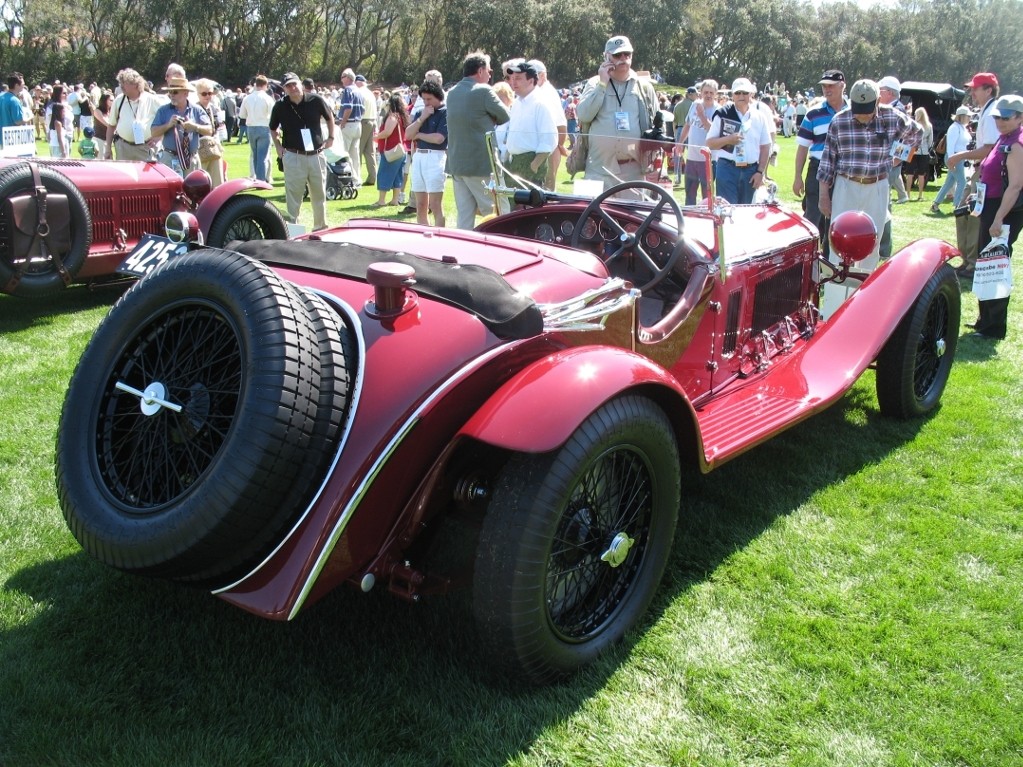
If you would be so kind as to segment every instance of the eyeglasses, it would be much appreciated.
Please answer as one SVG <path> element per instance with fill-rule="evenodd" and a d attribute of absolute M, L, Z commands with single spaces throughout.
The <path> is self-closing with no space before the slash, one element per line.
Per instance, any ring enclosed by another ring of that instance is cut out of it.
<path fill-rule="evenodd" d="M 215 91 L 204 91 L 199 93 L 201 94 L 199 95 L 206 96 L 210 96 L 215 95 Z"/>
<path fill-rule="evenodd" d="M 172 96 L 177 95 L 185 94 L 189 91 L 181 90 L 173 90 L 168 93 Z"/>
<path fill-rule="evenodd" d="M 612 58 L 617 58 L 615 59 L 622 58 L 631 57 L 633 52 L 621 52 L 617 53 L 611 54 Z"/>
<path fill-rule="evenodd" d="M 1015 113 L 1008 116 L 1004 116 L 1000 114 L 993 115 L 996 120 L 1006 121 L 1023 116 L 1023 113 Z"/>

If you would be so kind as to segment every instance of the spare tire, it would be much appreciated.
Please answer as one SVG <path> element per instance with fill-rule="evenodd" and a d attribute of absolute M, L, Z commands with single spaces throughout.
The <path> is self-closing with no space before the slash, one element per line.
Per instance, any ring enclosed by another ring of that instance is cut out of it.
<path fill-rule="evenodd" d="M 306 462 L 321 413 L 321 350 L 316 329 L 302 300 L 270 268 L 237 253 L 196 251 L 167 262 L 130 289 L 103 320 L 84 352 L 70 382 L 58 430 L 56 472 L 60 503 L 71 531 L 87 551 L 105 563 L 127 571 L 212 584 L 224 582 L 270 550 L 299 511 L 290 500 L 295 482 Z"/>
<path fill-rule="evenodd" d="M 66 286 L 52 257 L 44 258 L 29 258 L 26 253 L 16 253 L 13 241 L 13 226 L 6 201 L 15 196 L 31 194 L 34 185 L 32 172 L 28 162 L 8 166 L 0 170 L 0 289 L 20 297 L 41 296 L 61 290 Z M 82 194 L 70 179 L 52 168 L 40 164 L 38 168 L 41 181 L 49 194 L 58 194 L 67 196 L 69 221 L 54 221 L 51 210 L 48 219 L 51 230 L 58 225 L 70 226 L 69 246 L 56 253 L 72 280 L 77 275 L 85 262 L 92 240 L 92 223 L 87 204 Z M 5 289 L 19 274 L 21 278 L 9 288 Z"/>

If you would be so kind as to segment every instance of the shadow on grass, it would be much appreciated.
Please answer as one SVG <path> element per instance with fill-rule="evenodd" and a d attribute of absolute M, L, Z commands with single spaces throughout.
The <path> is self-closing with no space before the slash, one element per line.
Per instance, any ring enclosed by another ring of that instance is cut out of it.
<path fill-rule="evenodd" d="M 7 295 L 0 295 L 0 333 L 11 332 L 50 323 L 53 316 L 90 310 L 102 306 L 112 306 L 134 281 L 119 280 L 114 282 L 91 285 L 74 285 L 54 295 L 36 298 L 19 298 Z"/>
<path fill-rule="evenodd" d="M 477 656 L 467 596 L 458 595 L 409 606 L 379 589 L 366 595 L 343 587 L 292 623 L 272 623 L 246 614 L 202 592 L 174 584 L 119 574 L 80 553 L 18 571 L 4 586 L 7 602 L 21 604 L 34 616 L 0 634 L 0 730 L 7 734 L 0 756 L 10 763 L 137 764 L 142 753 L 148 763 L 216 764 L 475 765 L 504 764 L 526 750 L 549 728 L 570 719 L 626 661 L 636 642 L 672 601 L 703 581 L 729 556 L 747 546 L 778 519 L 795 511 L 823 485 L 843 480 L 912 438 L 922 422 L 895 422 L 881 418 L 862 383 L 835 407 L 707 476 L 686 476 L 682 523 L 666 579 L 651 613 L 623 645 L 565 684 L 541 690 L 495 684 Z M 66 723 L 59 738 L 50 737 L 54 721 Z"/>

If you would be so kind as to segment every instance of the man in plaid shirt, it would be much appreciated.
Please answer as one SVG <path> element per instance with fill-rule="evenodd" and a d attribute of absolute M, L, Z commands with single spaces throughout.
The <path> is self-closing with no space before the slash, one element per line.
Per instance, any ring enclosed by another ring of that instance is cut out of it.
<path fill-rule="evenodd" d="M 880 236 L 889 217 L 889 197 L 888 171 L 892 165 L 893 152 L 914 149 L 920 144 L 922 128 L 905 114 L 879 102 L 879 85 L 871 80 L 858 80 L 850 90 L 850 107 L 839 112 L 831 121 L 817 175 L 820 186 L 819 208 L 822 214 L 833 218 L 846 210 L 860 210 L 870 215 Z M 871 271 L 877 266 L 879 258 L 879 237 L 871 255 L 857 265 L 863 270 Z"/>

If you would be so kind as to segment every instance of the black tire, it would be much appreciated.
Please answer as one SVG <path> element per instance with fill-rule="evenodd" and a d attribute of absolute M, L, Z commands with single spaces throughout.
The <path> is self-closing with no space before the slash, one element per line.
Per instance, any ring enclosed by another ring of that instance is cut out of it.
<path fill-rule="evenodd" d="M 70 530 L 90 554 L 118 569 L 177 579 L 222 583 L 271 549 L 298 510 L 287 503 L 306 460 L 320 410 L 321 352 L 315 327 L 302 301 L 275 273 L 252 259 L 235 253 L 197 251 L 166 262 L 127 292 L 98 327 L 70 382 L 58 430 L 56 468 L 59 498 Z M 149 415 L 142 414 L 142 399 L 116 387 L 120 381 L 142 392 L 156 381 L 165 387 L 164 399 L 182 407 L 180 414 L 161 406 Z"/>
<path fill-rule="evenodd" d="M 957 346 L 961 309 L 961 294 L 958 279 L 952 267 L 946 264 L 932 276 L 884 346 L 877 359 L 876 387 L 881 413 L 887 416 L 905 419 L 924 415 L 937 407 L 949 377 Z"/>
<path fill-rule="evenodd" d="M 658 407 L 642 397 L 626 396 L 607 403 L 588 417 L 563 448 L 546 455 L 514 455 L 498 477 L 481 531 L 475 566 L 473 611 L 488 658 L 493 667 L 519 679 L 523 674 L 534 683 L 549 683 L 576 671 L 618 641 L 644 614 L 658 586 L 670 553 L 680 504 L 680 469 L 678 449 L 670 423 Z M 623 557 L 615 566 L 600 558 L 612 555 L 616 546 Z"/>
<path fill-rule="evenodd" d="M 22 297 L 42 296 L 56 292 L 66 287 L 51 258 L 27 260 L 24 253 L 12 253 L 11 224 L 8 220 L 4 205 L 0 204 L 0 290 L 6 285 L 17 272 L 22 272 L 22 278 L 10 293 Z M 49 193 L 67 195 L 69 205 L 71 234 L 69 250 L 57 254 L 72 279 L 79 273 L 86 259 L 92 240 L 92 226 L 91 215 L 84 197 L 70 179 L 52 168 L 39 165 L 40 179 Z M 19 195 L 29 194 L 33 186 L 32 172 L 27 162 L 5 167 L 0 173 L 0 201 Z"/>
<path fill-rule="evenodd" d="M 331 184 L 327 184 L 325 194 L 327 200 L 333 201 L 338 199 L 341 191 L 336 185 Z"/>
<path fill-rule="evenodd" d="M 286 221 L 275 205 L 266 199 L 249 194 L 240 194 L 228 200 L 218 212 L 207 234 L 206 243 L 212 247 L 222 248 L 234 240 L 243 241 L 272 239 L 283 240 L 288 239 L 288 229 Z"/>

